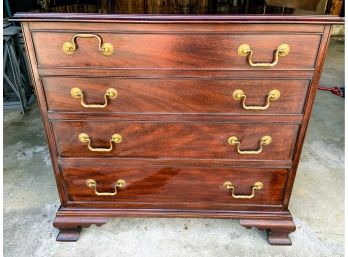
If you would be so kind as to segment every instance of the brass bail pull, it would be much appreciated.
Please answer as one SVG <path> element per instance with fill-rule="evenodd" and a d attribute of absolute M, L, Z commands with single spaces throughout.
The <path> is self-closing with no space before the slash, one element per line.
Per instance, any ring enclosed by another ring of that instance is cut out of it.
<path fill-rule="evenodd" d="M 94 190 L 95 195 L 102 196 L 113 196 L 117 194 L 117 188 L 123 189 L 126 185 L 126 184 L 125 180 L 121 179 L 117 180 L 115 184 L 114 185 L 114 192 L 98 192 L 97 189 L 97 184 L 95 180 L 93 179 L 87 179 L 86 182 L 87 187 Z"/>
<path fill-rule="evenodd" d="M 289 45 L 285 44 L 283 44 L 279 45 L 277 49 L 274 51 L 273 60 L 271 63 L 266 63 L 258 62 L 260 63 L 255 63 L 252 61 L 253 51 L 249 45 L 247 44 L 243 44 L 239 46 L 238 50 L 238 54 L 241 56 L 247 56 L 247 61 L 250 66 L 255 67 L 271 67 L 276 66 L 279 60 L 279 56 L 285 56 L 289 54 L 290 50 L 290 49 Z"/>
<path fill-rule="evenodd" d="M 65 54 L 71 55 L 75 53 L 75 51 L 77 48 L 76 38 L 80 37 L 81 38 L 97 38 L 98 42 L 98 49 L 103 55 L 108 56 L 112 55 L 114 51 L 113 48 L 113 46 L 109 43 L 102 43 L 102 40 L 100 36 L 95 34 L 87 34 L 83 33 L 85 34 L 76 34 L 72 36 L 71 42 L 68 41 L 63 43 L 63 45 L 62 47 Z"/>
<path fill-rule="evenodd" d="M 261 182 L 255 182 L 253 186 L 251 187 L 251 191 L 252 191 L 250 195 L 237 195 L 234 193 L 235 187 L 230 181 L 226 181 L 223 185 L 223 188 L 227 190 L 231 190 L 231 194 L 233 198 L 240 199 L 250 199 L 254 197 L 255 195 L 255 190 L 262 190 L 263 186 L 263 183 Z"/>
<path fill-rule="evenodd" d="M 275 101 L 279 99 L 280 97 L 280 91 L 276 89 L 270 91 L 266 98 L 266 102 L 265 105 L 261 106 L 248 106 L 246 105 L 246 101 L 247 97 L 243 90 L 239 89 L 238 89 L 234 91 L 232 95 L 234 100 L 238 101 L 242 100 L 242 105 L 244 109 L 249 110 L 265 110 L 269 108 L 270 104 L 271 101 Z"/>
<path fill-rule="evenodd" d="M 239 154 L 248 155 L 252 155 L 259 154 L 262 152 L 263 148 L 264 145 L 268 145 L 271 144 L 272 140 L 273 139 L 269 136 L 263 136 L 260 141 L 258 150 L 240 150 L 240 144 L 241 144 L 237 136 L 230 136 L 227 141 L 228 141 L 228 144 L 235 146 L 236 146 L 237 150 L 237 151 Z"/>
<path fill-rule="evenodd" d="M 85 107 L 86 108 L 105 108 L 108 104 L 108 100 L 111 99 L 116 99 L 118 95 L 118 91 L 116 89 L 112 88 L 107 89 L 106 93 L 104 95 L 104 104 L 89 104 L 85 103 L 84 99 L 84 95 L 82 90 L 81 89 L 76 87 L 71 89 L 71 95 L 73 98 L 80 99 L 81 106 Z"/>
<path fill-rule="evenodd" d="M 118 144 L 122 142 L 122 136 L 119 134 L 113 134 L 111 139 L 110 140 L 110 147 L 108 148 L 95 148 L 91 146 L 91 141 L 89 135 L 85 133 L 81 133 L 80 135 L 79 133 L 79 140 L 80 142 L 88 144 L 88 148 L 90 151 L 97 152 L 111 152 L 113 148 L 113 143 Z"/>

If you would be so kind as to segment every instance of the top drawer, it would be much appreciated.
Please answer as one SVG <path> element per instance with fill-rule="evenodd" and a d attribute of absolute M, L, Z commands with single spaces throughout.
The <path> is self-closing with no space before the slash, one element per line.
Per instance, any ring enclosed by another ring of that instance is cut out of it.
<path fill-rule="evenodd" d="M 31 31 L 39 67 L 99 67 L 127 69 L 141 68 L 192 69 L 240 69 L 245 70 L 268 69 L 290 70 L 297 69 L 314 69 L 321 36 L 320 34 L 268 33 L 228 33 L 196 32 L 192 34 L 176 32 L 149 32 L 145 33 L 137 32 L 110 32 L 96 33 L 79 32 Z M 237 52 L 242 43 L 249 45 L 253 55 L 249 59 L 251 52 L 243 52 L 247 56 L 242 56 Z M 289 53 L 285 56 L 276 51 L 281 44 L 287 44 L 290 49 Z M 264 63 L 269 64 L 276 61 L 279 54 L 278 63 L 271 67 L 252 67 L 250 63 Z M 67 54 L 63 50 L 64 43 L 66 50 L 75 46 L 75 50 Z"/>

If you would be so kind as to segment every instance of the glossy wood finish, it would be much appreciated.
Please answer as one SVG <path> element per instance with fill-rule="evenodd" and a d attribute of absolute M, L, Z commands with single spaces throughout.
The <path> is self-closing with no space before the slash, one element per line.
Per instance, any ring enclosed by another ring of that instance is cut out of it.
<path fill-rule="evenodd" d="M 304 114 L 304 121 L 301 127 L 300 134 L 299 132 L 298 140 L 296 143 L 296 154 L 293 159 L 293 171 L 289 179 L 289 183 L 287 184 L 287 188 L 286 192 L 284 196 L 284 202 L 288 205 L 290 198 L 296 174 L 300 159 L 303 144 L 308 126 L 308 124 L 313 106 L 315 97 L 320 79 L 320 76 L 322 71 L 325 58 L 329 43 L 331 27 L 327 26 L 325 29 L 322 40 L 320 50 L 318 54 L 318 65 L 316 70 L 313 76 L 313 81 L 312 86 L 310 90 L 309 95 L 307 102 L 307 106 L 306 110 Z"/>
<path fill-rule="evenodd" d="M 233 210 L 239 205 L 249 204 L 260 205 L 281 205 L 284 190 L 288 174 L 288 170 L 245 168 L 236 168 L 179 166 L 141 166 L 96 165 L 92 166 L 68 166 L 61 169 L 62 174 L 67 194 L 68 202 L 67 206 L 71 205 L 76 206 L 82 205 L 91 208 L 129 208 L 141 206 L 152 208 L 169 208 L 174 206 L 179 209 L 214 209 Z M 231 196 L 230 190 L 226 190 L 222 186 L 225 181 L 231 181 L 236 187 L 235 194 L 250 195 L 252 186 L 258 181 L 263 182 L 263 187 L 260 191 L 256 191 L 253 199 L 236 199 Z M 86 186 L 86 179 L 94 179 L 97 183 L 97 192 L 113 192 L 115 182 L 119 179 L 126 180 L 126 187 L 118 190 L 116 196 L 96 196 L 94 191 Z"/>
<path fill-rule="evenodd" d="M 48 111 L 61 112 L 114 113 L 217 113 L 240 114 L 302 114 L 309 84 L 309 80 L 290 80 L 286 79 L 260 80 L 192 79 L 181 79 L 119 78 L 44 77 L 42 78 L 48 107 Z M 264 106 L 268 95 L 271 90 L 276 89 L 280 91 L 281 97 L 276 101 L 271 101 L 270 107 L 266 110 L 247 110 L 243 109 L 241 102 L 233 99 L 232 94 L 236 89 L 242 89 L 247 96 L 246 105 Z M 73 87 L 78 87 L 83 91 L 85 103 L 104 103 L 103 96 L 108 88 L 113 88 L 117 90 L 118 98 L 109 101 L 107 108 L 86 108 L 81 105 L 80 100 L 72 97 L 70 92 Z"/>
<path fill-rule="evenodd" d="M 86 122 L 82 121 L 53 121 L 52 126 L 57 146 L 58 156 L 63 157 L 117 157 L 168 158 L 219 159 L 224 159 L 273 160 L 287 160 L 291 159 L 293 147 L 297 135 L 298 129 L 298 125 L 244 124 L 214 123 L 190 123 L 168 122 L 164 123 L 156 122 L 130 122 L 124 121 L 96 122 L 90 121 Z M 268 135 L 272 137 L 272 144 L 263 146 L 263 150 L 260 154 L 244 155 L 237 153 L 234 146 L 228 144 L 227 139 L 231 136 L 237 136 L 241 142 L 241 150 L 258 150 L 261 137 Z M 95 148 L 108 148 L 110 145 L 109 141 L 113 134 L 120 134 L 123 138 L 121 143 L 114 145 L 114 149 L 110 152 L 93 152 L 88 149 L 87 144 L 79 141 L 79 133 L 84 133 L 88 134 L 91 140 L 91 145 Z"/>
<path fill-rule="evenodd" d="M 68 241 L 77 240 L 80 228 L 95 224 L 100 225 L 107 222 L 108 217 L 177 217 L 228 218 L 241 219 L 241 225 L 269 231 L 270 244 L 290 244 L 288 234 L 296 230 L 288 206 L 304 138 L 329 39 L 330 24 L 343 22 L 335 17 L 320 16 L 169 16 L 50 14 L 20 14 L 14 19 L 21 20 L 25 39 L 51 154 L 58 190 L 62 205 L 57 214 L 54 225 L 62 231 L 57 240 Z M 85 111 L 66 99 L 65 82 L 74 81 L 81 86 L 86 86 L 88 100 L 97 101 L 100 91 L 115 81 L 119 82 L 121 94 L 113 103 L 120 103 L 121 111 L 111 107 L 107 112 Z M 245 86 L 250 102 L 259 103 L 259 97 L 268 86 L 267 81 L 276 86 L 275 81 L 285 90 L 283 106 L 271 106 L 269 112 L 255 114 L 249 111 L 244 114 L 237 103 L 229 105 L 225 90 L 233 89 L 237 81 Z M 232 201 L 228 191 L 216 197 L 211 195 L 222 193 L 223 189 L 215 187 L 225 175 L 243 184 L 241 191 L 247 193 L 252 179 L 266 180 L 270 187 L 266 194 L 255 195 L 255 199 L 246 204 Z M 131 183 L 131 191 L 120 191 L 122 206 L 115 204 L 112 200 L 102 201 L 91 195 L 83 183 L 85 174 L 96 176 L 102 190 L 107 190 L 119 174 L 126 175 Z M 83 32 L 95 33 L 105 36 L 105 41 L 115 41 L 115 56 L 103 57 L 96 49 L 95 40 L 78 40 L 79 48 L 74 56 L 66 56 L 61 49 L 62 42 L 70 39 L 73 34 Z M 75 136 L 87 128 L 93 143 L 102 145 L 108 142 L 110 129 L 119 129 L 125 136 L 125 141 L 116 146 L 116 154 L 94 156 L 85 149 L 76 146 L 79 142 Z M 255 50 L 255 61 L 270 61 L 272 52 L 279 42 L 290 43 L 290 55 L 280 58 L 280 64 L 274 68 L 251 68 L 246 63 L 246 59 L 236 55 L 239 43 L 249 43 Z M 242 148 L 256 148 L 260 132 L 272 132 L 275 142 L 264 147 L 264 155 L 253 159 L 237 156 L 230 145 L 225 145 L 231 129 L 249 137 L 241 136 Z M 140 88 L 148 89 L 138 92 L 136 100 L 130 100 L 124 90 L 129 89 L 132 93 Z M 199 181 L 206 185 L 203 190 L 192 189 L 191 185 Z M 167 105 L 153 100 L 167 97 L 172 100 Z M 190 203 L 181 192 L 190 192 L 194 201 Z M 259 81 L 262 86 L 254 86 L 253 81 Z M 138 190 L 137 182 L 144 187 Z M 178 182 L 188 186 L 178 187 Z M 176 203 L 175 198 L 184 200 Z M 160 195 L 154 192 L 158 187 Z M 230 112 L 228 106 L 236 110 Z"/>
<path fill-rule="evenodd" d="M 98 49 L 98 41 L 94 38 L 76 38 L 78 48 L 73 55 L 68 55 L 63 52 L 62 47 L 63 43 L 71 40 L 75 33 L 67 32 L 54 33 L 48 32 L 32 32 L 38 64 L 42 67 L 81 67 L 88 66 L 123 68 L 192 68 L 215 69 L 256 69 L 248 65 L 245 57 L 238 55 L 238 47 L 242 44 L 249 44 L 253 50 L 255 62 L 272 62 L 274 52 L 280 45 L 286 43 L 291 47 L 290 54 L 279 59 L 279 64 L 270 69 L 308 69 L 314 67 L 321 35 L 284 34 L 272 35 L 266 34 L 259 35 L 251 34 L 232 35 L 206 34 L 152 34 L 120 34 L 98 33 L 102 40 L 114 46 L 114 53 L 110 56 L 103 56 Z M 312 45 L 309 49 L 306 45 Z"/>

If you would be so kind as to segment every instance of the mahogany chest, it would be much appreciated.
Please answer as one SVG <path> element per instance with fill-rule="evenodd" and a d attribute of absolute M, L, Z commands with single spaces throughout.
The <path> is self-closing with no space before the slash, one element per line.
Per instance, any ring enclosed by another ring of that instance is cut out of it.
<path fill-rule="evenodd" d="M 111 216 L 225 218 L 239 219 L 242 226 L 267 230 L 270 244 L 291 244 L 288 234 L 296 230 L 288 205 L 304 139 L 329 40 L 331 24 L 339 22 L 338 18 L 326 16 L 171 16 L 60 14 L 16 14 L 14 19 L 21 21 L 35 85 L 51 155 L 61 204 L 53 225 L 60 230 L 57 241 L 77 241 L 82 227 L 105 224 Z"/>

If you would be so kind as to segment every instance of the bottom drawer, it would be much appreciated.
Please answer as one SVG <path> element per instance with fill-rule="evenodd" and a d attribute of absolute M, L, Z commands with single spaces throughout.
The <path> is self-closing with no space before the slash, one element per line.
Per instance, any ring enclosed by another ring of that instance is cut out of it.
<path fill-rule="evenodd" d="M 245 205 L 281 205 L 289 171 L 285 169 L 239 168 L 205 166 L 201 167 L 195 166 L 149 166 L 145 165 L 119 166 L 112 166 L 62 166 L 61 171 L 67 196 L 66 205 L 71 207 L 75 206 L 97 208 L 168 208 L 193 209 L 197 208 L 212 209 L 234 209 L 236 205 L 240 206 Z"/>

